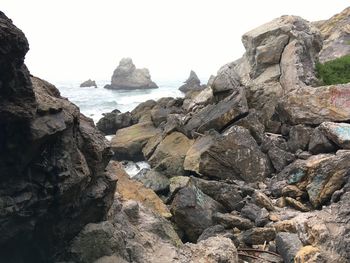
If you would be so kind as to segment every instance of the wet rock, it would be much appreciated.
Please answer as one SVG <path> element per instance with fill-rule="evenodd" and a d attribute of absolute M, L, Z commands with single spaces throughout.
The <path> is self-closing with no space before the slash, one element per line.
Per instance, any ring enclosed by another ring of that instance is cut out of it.
<path fill-rule="evenodd" d="M 315 88 L 313 87 L 304 87 L 289 93 L 282 99 L 278 106 L 279 115 L 282 120 L 294 125 L 300 124 L 313 125 L 317 125 L 327 121 L 339 122 L 350 120 L 350 84 L 344 84 L 342 85 L 338 85 L 324 86 Z"/>
<path fill-rule="evenodd" d="M 346 123 L 341 123 L 323 122 L 319 127 L 321 132 L 330 140 L 343 149 L 350 149 L 350 124 Z"/>
<path fill-rule="evenodd" d="M 266 243 L 275 239 L 276 235 L 275 229 L 271 227 L 255 227 L 257 228 L 253 228 L 246 231 L 242 234 L 242 238 L 244 242 L 245 243 L 249 245 L 257 245 Z"/>
<path fill-rule="evenodd" d="M 276 234 L 276 245 L 278 253 L 283 257 L 284 262 L 294 262 L 294 259 L 297 253 L 302 247 L 303 246 L 297 234 L 283 232 Z"/>
<path fill-rule="evenodd" d="M 154 124 L 150 122 L 143 122 L 129 127 L 118 130 L 116 134 L 113 138 L 111 142 L 111 146 L 114 153 L 114 158 L 118 160 L 131 160 L 136 161 L 143 160 L 142 148 L 146 144 L 149 139 L 157 134 L 160 131 L 152 125 Z"/>
<path fill-rule="evenodd" d="M 80 84 L 80 87 L 93 87 L 97 88 L 96 82 L 93 80 L 89 79 L 85 81 Z"/>
<path fill-rule="evenodd" d="M 205 229 L 215 224 L 214 223 L 212 218 L 213 214 L 217 212 L 224 211 L 224 208 L 217 202 L 211 198 L 195 187 L 191 186 L 192 187 L 185 187 L 179 190 L 175 196 L 172 202 L 171 206 L 171 210 L 175 223 L 182 229 L 183 229 L 187 237 L 190 241 L 195 242 Z"/>
<path fill-rule="evenodd" d="M 213 215 L 213 220 L 217 223 L 222 225 L 226 228 L 237 228 L 241 230 L 245 230 L 249 229 L 253 227 L 253 223 L 249 220 L 233 214 L 225 213 L 225 214 L 218 212 Z"/>
<path fill-rule="evenodd" d="M 248 112 L 248 108 L 243 89 L 239 89 L 227 98 L 221 101 L 217 104 L 212 104 L 207 106 L 194 114 L 185 126 L 185 129 L 189 135 L 194 132 L 193 131 L 197 132 L 202 133 L 210 129 L 214 129 L 220 131 L 225 128 L 239 118 L 245 116 Z"/>
<path fill-rule="evenodd" d="M 133 89 L 153 89 L 158 87 L 152 80 L 148 69 L 145 68 L 141 69 L 137 69 L 130 58 L 123 58 L 120 62 L 118 66 L 113 73 L 111 81 L 111 85 L 104 86 L 105 88 L 114 89 L 124 89 L 128 90 Z"/>
<path fill-rule="evenodd" d="M 306 150 L 309 144 L 310 138 L 310 136 L 313 130 L 312 128 L 301 125 L 298 125 L 291 127 L 289 134 L 288 142 L 288 146 L 291 152 L 295 153 L 298 149 L 302 150 Z"/>
<path fill-rule="evenodd" d="M 195 72 L 191 70 L 190 74 L 188 78 L 184 83 L 179 89 L 181 91 L 185 93 L 189 92 L 190 91 L 201 90 L 205 88 L 205 86 L 202 86 L 198 77 Z"/>
<path fill-rule="evenodd" d="M 320 129 L 318 126 L 311 134 L 310 139 L 309 145 L 308 147 L 309 151 L 313 153 L 313 154 L 326 153 L 335 152 L 337 148 L 324 134 Z"/>
<path fill-rule="evenodd" d="M 195 172 L 199 175 L 213 178 L 228 179 L 238 179 L 248 182 L 252 182 L 261 180 L 269 174 L 271 167 L 266 155 L 261 152 L 256 142 L 247 129 L 239 126 L 233 126 L 222 134 L 212 132 L 196 140 L 187 153 L 184 163 L 184 169 Z"/>
<path fill-rule="evenodd" d="M 133 118 L 131 113 L 129 112 L 123 113 L 112 112 L 108 113 L 105 113 L 103 117 L 97 122 L 96 127 L 102 132 L 106 135 L 108 135 L 115 134 L 117 130 L 128 127 L 134 124 Z"/>

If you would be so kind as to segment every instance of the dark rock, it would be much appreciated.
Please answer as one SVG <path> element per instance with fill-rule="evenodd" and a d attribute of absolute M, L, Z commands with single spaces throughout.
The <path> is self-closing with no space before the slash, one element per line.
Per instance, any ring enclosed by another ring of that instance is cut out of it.
<path fill-rule="evenodd" d="M 111 85 L 104 86 L 105 88 L 114 89 L 124 89 L 128 90 L 135 89 L 153 89 L 158 87 L 152 80 L 148 69 L 145 68 L 141 69 L 137 69 L 130 58 L 123 58 L 120 62 L 118 66 L 113 73 L 111 81 Z"/>
<path fill-rule="evenodd" d="M 283 257 L 284 262 L 294 262 L 294 259 L 297 253 L 302 247 L 303 246 L 297 234 L 289 233 L 285 232 L 281 232 L 276 235 L 276 245 L 278 253 Z"/>
<path fill-rule="evenodd" d="M 266 210 L 268 209 L 262 208 L 258 214 L 257 218 L 255 218 L 255 225 L 259 227 L 263 227 L 264 226 L 268 223 L 270 222 L 269 217 L 269 212 Z"/>
<path fill-rule="evenodd" d="M 264 135 L 265 128 L 263 124 L 260 122 L 259 117 L 256 111 L 254 110 L 250 110 L 249 114 L 245 117 L 235 122 L 235 125 L 244 127 L 244 128 L 248 129 L 253 137 L 259 145 L 262 143 Z"/>
<path fill-rule="evenodd" d="M 227 98 L 221 101 L 217 104 L 212 104 L 207 106 L 201 110 L 195 113 L 185 126 L 185 129 L 189 135 L 195 131 L 196 132 L 202 133 L 210 129 L 214 129 L 220 131 L 227 127 L 230 124 L 242 117 L 248 114 L 248 108 L 245 96 L 243 89 L 240 89 L 232 94 Z"/>
<path fill-rule="evenodd" d="M 199 237 L 197 241 L 198 242 L 208 239 L 208 238 L 217 236 L 222 235 L 225 233 L 226 233 L 227 230 L 225 230 L 224 226 L 220 225 L 215 225 L 210 227 L 206 229 L 205 229 Z"/>
<path fill-rule="evenodd" d="M 89 79 L 85 81 L 80 84 L 80 87 L 93 87 L 97 88 L 96 82 L 93 80 Z"/>
<path fill-rule="evenodd" d="M 281 149 L 276 146 L 273 146 L 269 149 L 268 154 L 273 166 L 276 170 L 278 172 L 282 171 L 284 167 L 291 163 L 295 160 L 295 158 L 294 154 L 291 153 Z"/>
<path fill-rule="evenodd" d="M 249 219 L 254 222 L 257 217 L 258 219 L 259 213 L 260 215 L 261 208 L 258 206 L 252 203 L 246 203 L 244 207 L 241 210 L 241 216 L 245 217 Z"/>
<path fill-rule="evenodd" d="M 289 134 L 288 142 L 288 146 L 290 150 L 290 151 L 295 153 L 298 149 L 305 150 L 307 149 L 310 140 L 310 136 L 313 130 L 312 128 L 301 125 L 298 125 L 291 127 Z"/>
<path fill-rule="evenodd" d="M 150 113 L 152 109 L 157 103 L 156 101 L 152 100 L 148 100 L 146 101 L 141 103 L 132 110 L 131 113 L 133 117 L 134 123 L 136 123 L 146 121 L 151 121 L 151 113 Z"/>
<path fill-rule="evenodd" d="M 318 126 L 312 133 L 310 137 L 309 148 L 308 146 L 309 151 L 313 153 L 313 154 L 326 153 L 335 152 L 337 148 L 323 133 Z"/>
<path fill-rule="evenodd" d="M 231 214 L 227 213 L 223 214 L 223 213 L 218 212 L 213 215 L 213 220 L 217 223 L 222 225 L 226 228 L 237 228 L 241 230 L 246 230 L 251 228 L 254 226 L 252 222 L 249 220 L 236 215 Z"/>
<path fill-rule="evenodd" d="M 214 94 L 234 90 L 240 87 L 240 80 L 239 75 L 235 72 L 234 67 L 237 64 L 233 63 L 230 63 L 225 65 L 221 68 L 219 70 L 216 77 L 213 78 L 211 86 Z"/>
<path fill-rule="evenodd" d="M 255 227 L 257 228 L 253 228 L 246 231 L 242 234 L 242 238 L 244 242 L 245 243 L 249 245 L 260 245 L 273 240 L 275 239 L 276 235 L 275 229 L 272 227 Z"/>
<path fill-rule="evenodd" d="M 128 127 L 134 124 L 133 117 L 131 113 L 130 112 L 122 113 L 117 113 L 111 112 L 109 113 L 105 113 L 103 117 L 97 122 L 96 127 L 102 132 L 107 135 L 111 135 L 116 133 L 117 130 Z"/>
<path fill-rule="evenodd" d="M 267 153 L 272 147 L 276 147 L 284 151 L 288 151 L 288 146 L 286 140 L 279 134 L 265 133 L 262 143 L 260 146 L 261 151 L 265 153 Z"/>
<path fill-rule="evenodd" d="M 191 242 L 195 242 L 205 229 L 215 224 L 214 223 L 212 218 L 213 214 L 217 212 L 224 211 L 224 208 L 217 202 L 211 198 L 195 187 L 191 186 L 192 187 L 185 187 L 179 190 L 175 196 L 173 201 L 171 205 L 171 211 L 175 222 L 180 228 L 184 230 L 187 237 Z"/>
<path fill-rule="evenodd" d="M 198 77 L 195 72 L 191 70 L 190 75 L 186 81 L 184 82 L 185 84 L 180 87 L 179 90 L 185 93 L 189 92 L 190 91 L 196 91 L 201 90 L 205 88 L 205 84 L 203 87 L 200 83 L 200 81 Z"/>
<path fill-rule="evenodd" d="M 184 169 L 195 172 L 199 175 L 213 178 L 230 179 L 236 179 L 248 182 L 253 182 L 261 180 L 267 176 L 271 172 L 271 167 L 268 158 L 260 151 L 256 142 L 247 129 L 239 126 L 233 126 L 222 134 L 212 132 L 196 140 L 187 153 L 184 163 Z"/>

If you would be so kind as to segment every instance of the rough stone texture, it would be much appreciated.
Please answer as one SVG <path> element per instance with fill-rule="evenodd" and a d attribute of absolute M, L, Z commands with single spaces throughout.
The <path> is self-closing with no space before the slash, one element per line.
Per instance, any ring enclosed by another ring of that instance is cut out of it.
<path fill-rule="evenodd" d="M 333 144 L 324 134 L 320 129 L 318 126 L 311 134 L 310 136 L 310 140 L 308 148 L 308 150 L 314 154 L 325 153 L 335 152 L 337 149 L 336 145 Z"/>
<path fill-rule="evenodd" d="M 195 172 L 199 175 L 213 178 L 230 179 L 237 179 L 252 182 L 261 180 L 269 174 L 270 170 L 270 164 L 265 154 L 260 151 L 257 144 L 247 129 L 239 126 L 233 126 L 222 134 L 214 132 L 197 139 L 187 153 L 184 163 L 184 169 Z"/>
<path fill-rule="evenodd" d="M 302 248 L 302 244 L 297 234 L 283 232 L 276 234 L 276 245 L 278 253 L 283 257 L 284 262 L 294 262 L 294 259 L 298 251 Z"/>
<path fill-rule="evenodd" d="M 338 85 L 324 86 L 316 88 L 310 87 L 304 87 L 289 93 L 282 100 L 278 106 L 279 115 L 282 120 L 288 122 L 293 125 L 301 124 L 316 125 L 326 121 L 333 121 L 338 122 L 350 120 L 350 84 L 344 84 L 342 85 Z"/>
<path fill-rule="evenodd" d="M 148 100 L 142 103 L 141 103 L 132 110 L 131 113 L 133 117 L 135 123 L 146 121 L 151 121 L 151 113 L 150 113 L 152 109 L 157 103 L 156 101 L 152 100 Z"/>
<path fill-rule="evenodd" d="M 80 84 L 80 87 L 93 87 L 97 88 L 96 82 L 93 80 L 89 79 L 85 81 Z"/>
<path fill-rule="evenodd" d="M 211 87 L 208 87 L 206 88 L 192 96 L 185 98 L 183 105 L 183 108 L 188 112 L 195 109 L 200 106 L 205 106 L 213 102 L 214 98 L 213 95 L 213 91 Z"/>
<path fill-rule="evenodd" d="M 149 139 L 156 135 L 160 131 L 156 128 L 155 128 L 152 122 L 142 122 L 126 128 L 120 129 L 117 131 L 111 142 L 111 146 L 114 153 L 114 158 L 118 160 L 131 160 L 136 161 L 141 160 L 145 157 L 143 157 L 142 149 Z"/>
<path fill-rule="evenodd" d="M 173 215 L 173 219 L 180 228 L 184 230 L 186 236 L 191 242 L 195 242 L 204 230 L 214 224 L 212 217 L 214 213 L 224 211 L 224 208 L 217 202 L 205 194 L 200 190 L 193 186 L 185 187 L 179 190 L 175 196 L 172 202 L 171 207 L 171 211 Z"/>
<path fill-rule="evenodd" d="M 257 227 L 248 230 L 242 233 L 242 238 L 245 243 L 249 245 L 255 245 L 264 244 L 264 242 L 268 242 L 274 240 L 276 236 L 275 228 L 271 227 Z"/>
<path fill-rule="evenodd" d="M 120 113 L 113 111 L 112 112 L 103 114 L 104 116 L 97 122 L 96 127 L 102 132 L 106 135 L 110 135 L 115 134 L 117 130 L 128 127 L 134 124 L 133 117 L 131 113 L 130 112 Z"/>
<path fill-rule="evenodd" d="M 130 58 L 123 58 L 120 62 L 118 66 L 113 73 L 111 81 L 111 85 L 106 85 L 105 88 L 112 89 L 124 89 L 128 90 L 133 89 L 153 89 L 158 87 L 152 80 L 148 69 L 145 68 L 141 69 L 137 69 Z"/>
<path fill-rule="evenodd" d="M 280 148 L 276 146 L 272 146 L 268 151 L 268 155 L 271 161 L 273 166 L 277 172 L 278 172 L 282 171 L 284 167 L 291 163 L 295 160 L 295 158 L 294 154 L 291 153 L 281 149 Z"/>
<path fill-rule="evenodd" d="M 202 133 L 210 129 L 214 129 L 220 131 L 239 118 L 244 116 L 248 114 L 248 108 L 247 103 L 245 97 L 244 91 L 241 89 L 235 92 L 227 98 L 221 101 L 217 104 L 212 104 L 207 106 L 201 110 L 195 113 L 185 126 L 186 131 L 190 134 L 194 131 Z"/>
<path fill-rule="evenodd" d="M 169 189 L 170 182 L 168 177 L 152 169 L 153 170 L 148 171 L 145 173 L 140 173 L 134 176 L 133 179 L 138 181 L 144 184 L 144 186 L 151 189 L 156 193 L 163 193 Z"/>
<path fill-rule="evenodd" d="M 335 15 L 329 19 L 325 21 L 321 21 L 317 26 L 318 26 L 324 39 L 323 47 L 319 55 L 321 63 L 341 57 L 350 54 L 350 47 L 349 43 L 350 39 L 350 8 L 348 7 L 340 13 Z"/>
<path fill-rule="evenodd" d="M 248 115 L 234 123 L 236 124 L 235 125 L 244 127 L 244 128 L 248 129 L 253 137 L 259 145 L 262 143 L 264 135 L 265 129 L 264 125 L 260 122 L 260 119 L 258 113 L 254 110 L 250 110 Z"/>
<path fill-rule="evenodd" d="M 185 93 L 192 91 L 201 90 L 205 88 L 205 84 L 203 87 L 200 83 L 200 81 L 198 77 L 194 71 L 192 69 L 188 78 L 184 83 L 179 89 L 181 91 Z"/>
<path fill-rule="evenodd" d="M 234 68 L 237 64 L 233 62 L 225 65 L 218 70 L 217 76 L 213 78 L 213 81 L 211 85 L 210 85 L 212 89 L 214 94 L 216 93 L 220 93 L 238 89 L 240 85 L 239 75 L 235 72 Z"/>
<path fill-rule="evenodd" d="M 290 151 L 294 153 L 298 150 L 306 150 L 308 146 L 310 139 L 310 134 L 311 134 L 313 130 L 312 128 L 301 125 L 297 125 L 290 128 L 289 136 L 288 141 L 288 147 Z"/>
<path fill-rule="evenodd" d="M 165 97 L 157 101 L 157 105 L 154 106 L 150 112 L 151 114 L 151 118 L 155 126 L 157 127 L 162 123 L 167 121 L 169 115 L 172 114 L 179 114 L 183 113 L 182 105 L 183 101 L 183 99 L 179 98 L 175 99 L 170 97 Z"/>
<path fill-rule="evenodd" d="M 112 202 L 115 185 L 115 179 L 107 175 L 104 170 L 110 158 L 110 151 L 104 138 L 94 127 L 92 120 L 80 114 L 78 107 L 61 97 L 59 92 L 52 84 L 35 77 L 31 79 L 28 71 L 23 63 L 25 54 L 28 50 L 28 44 L 24 34 L 0 11 L 0 87 L 0 251 L 1 262 L 52 262 L 56 254 L 62 252 L 63 247 L 88 223 L 103 220 Z"/>
<path fill-rule="evenodd" d="M 340 148 L 345 149 L 350 149 L 350 124 L 346 123 L 341 123 L 323 122 L 319 127 L 320 129 L 327 138 L 339 146 Z"/>
<path fill-rule="evenodd" d="M 213 220 L 217 223 L 222 225 L 226 228 L 237 228 L 241 230 L 246 230 L 251 228 L 254 226 L 252 222 L 249 220 L 236 215 L 231 214 L 227 213 L 224 214 L 219 212 L 213 215 Z"/>

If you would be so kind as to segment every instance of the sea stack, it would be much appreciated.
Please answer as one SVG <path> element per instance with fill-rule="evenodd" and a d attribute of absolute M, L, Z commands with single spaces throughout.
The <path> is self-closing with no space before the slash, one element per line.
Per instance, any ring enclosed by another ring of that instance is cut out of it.
<path fill-rule="evenodd" d="M 93 87 L 97 88 L 96 82 L 93 80 L 89 79 L 85 81 L 80 84 L 80 87 Z"/>
<path fill-rule="evenodd" d="M 203 90 L 205 87 L 205 85 L 201 85 L 200 81 L 198 77 L 194 71 L 192 69 L 188 78 L 184 83 L 179 89 L 181 91 L 185 93 L 189 92 L 190 91 L 196 91 Z"/>
<path fill-rule="evenodd" d="M 148 68 L 137 69 L 133 63 L 132 58 L 123 58 L 120 62 L 118 67 L 115 70 L 112 77 L 110 85 L 106 85 L 105 88 L 112 89 L 123 89 L 127 90 L 140 89 L 154 89 L 159 87 L 152 81 Z"/>

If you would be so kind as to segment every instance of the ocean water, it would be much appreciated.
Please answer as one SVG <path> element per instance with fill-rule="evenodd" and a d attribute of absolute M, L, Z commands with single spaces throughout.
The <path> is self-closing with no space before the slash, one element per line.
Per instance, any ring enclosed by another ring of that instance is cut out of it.
<path fill-rule="evenodd" d="M 159 87 L 158 89 L 138 90 L 111 90 L 102 88 L 107 84 L 110 84 L 110 81 L 96 81 L 98 88 L 90 87 L 83 88 L 79 87 L 81 82 L 74 81 L 72 82 L 60 82 L 54 83 L 60 91 L 62 96 L 67 98 L 78 106 L 83 114 L 93 119 L 95 123 L 101 118 L 103 113 L 106 113 L 116 109 L 120 110 L 122 112 L 130 111 L 136 107 L 139 104 L 150 99 L 156 100 L 165 97 L 183 97 L 184 95 L 177 89 L 182 85 L 182 81 L 160 81 L 156 82 Z"/>

